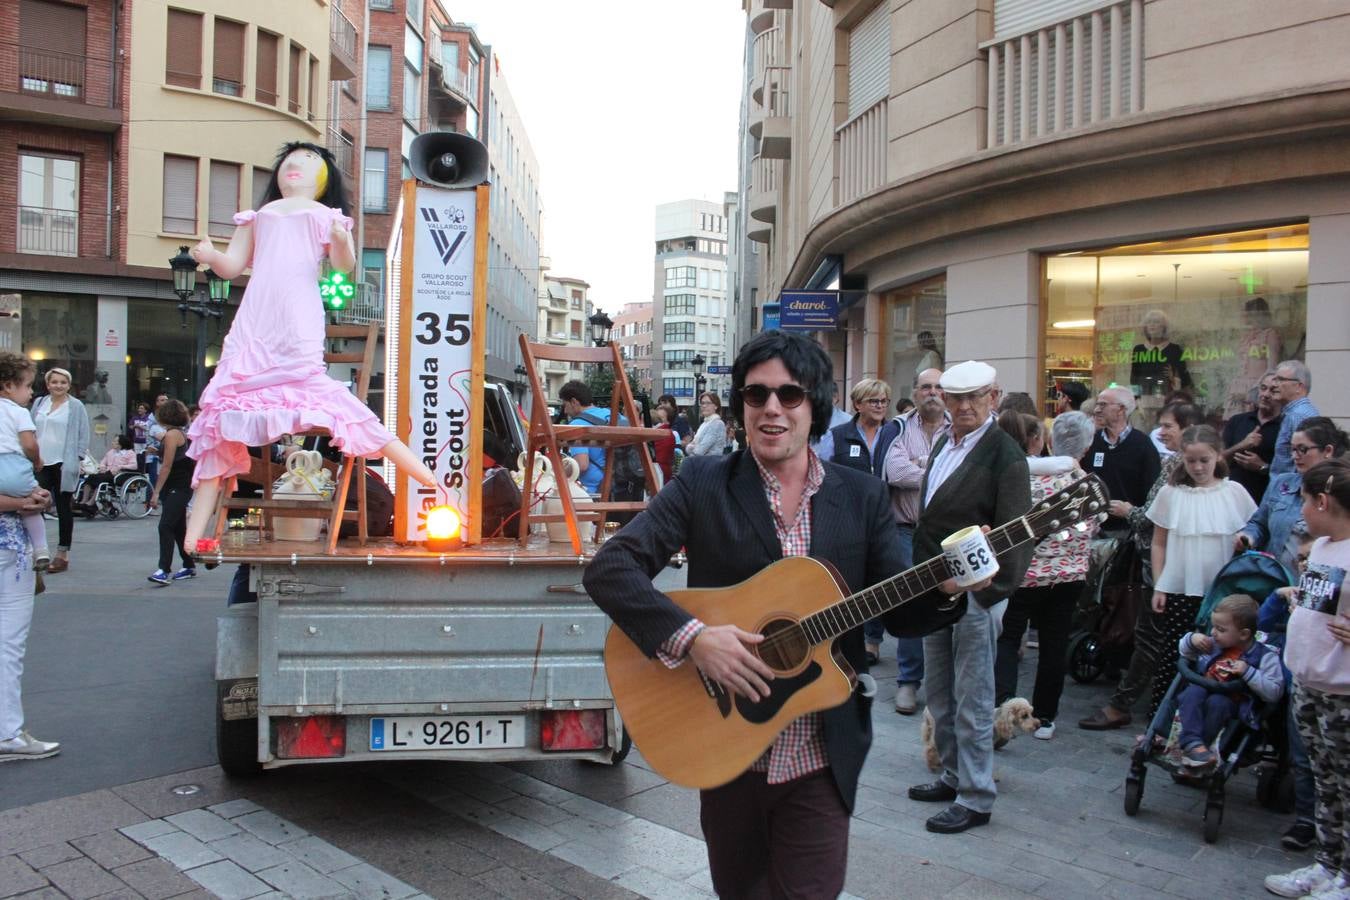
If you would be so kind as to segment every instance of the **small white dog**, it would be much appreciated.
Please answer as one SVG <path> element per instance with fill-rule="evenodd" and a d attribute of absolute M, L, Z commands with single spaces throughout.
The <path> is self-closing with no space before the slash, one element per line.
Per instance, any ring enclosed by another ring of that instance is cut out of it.
<path fill-rule="evenodd" d="M 994 728 L 995 747 L 1000 747 L 1016 736 L 1018 732 L 1032 733 L 1040 726 L 1039 720 L 1034 716 L 1032 704 L 1024 698 L 1015 697 L 1009 699 L 995 709 Z M 924 748 L 925 761 L 931 771 L 940 772 L 943 768 L 934 739 L 934 720 L 929 710 L 924 708 L 921 730 L 921 738 Z"/>

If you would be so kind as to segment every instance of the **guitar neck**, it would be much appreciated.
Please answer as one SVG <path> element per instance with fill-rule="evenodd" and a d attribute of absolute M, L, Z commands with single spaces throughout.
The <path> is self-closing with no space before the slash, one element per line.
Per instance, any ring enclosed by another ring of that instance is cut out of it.
<path fill-rule="evenodd" d="M 831 641 L 849 630 L 931 591 L 951 576 L 944 557 L 939 555 L 878 584 L 859 592 L 801 620 L 799 625 L 813 645 Z M 997 556 L 1022 544 L 1036 539 L 1037 535 L 1024 518 L 1019 518 L 989 532 L 986 538 Z"/>

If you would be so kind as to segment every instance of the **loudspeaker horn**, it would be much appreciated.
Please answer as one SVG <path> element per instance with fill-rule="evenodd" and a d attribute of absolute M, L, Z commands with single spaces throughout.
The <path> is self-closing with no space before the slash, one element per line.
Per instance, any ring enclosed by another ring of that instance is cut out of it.
<path fill-rule="evenodd" d="M 423 182 L 447 188 L 461 188 L 475 186 L 488 180 L 488 154 L 485 145 L 471 136 L 452 132 L 427 132 L 416 137 L 409 148 L 409 164 L 414 177 Z"/>

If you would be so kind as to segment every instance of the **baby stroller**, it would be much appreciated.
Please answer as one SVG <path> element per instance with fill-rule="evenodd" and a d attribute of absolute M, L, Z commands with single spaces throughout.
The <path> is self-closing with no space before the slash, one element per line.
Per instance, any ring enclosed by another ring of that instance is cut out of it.
<path fill-rule="evenodd" d="M 1139 574 L 1139 560 L 1133 541 L 1126 537 L 1100 537 L 1092 540 L 1088 576 L 1074 616 L 1074 630 L 1070 636 L 1066 652 L 1068 671 L 1076 682 L 1084 684 L 1093 682 L 1107 670 L 1115 671 L 1127 665 L 1132 651 L 1135 624 L 1141 605 L 1148 601 L 1148 592 Z"/>

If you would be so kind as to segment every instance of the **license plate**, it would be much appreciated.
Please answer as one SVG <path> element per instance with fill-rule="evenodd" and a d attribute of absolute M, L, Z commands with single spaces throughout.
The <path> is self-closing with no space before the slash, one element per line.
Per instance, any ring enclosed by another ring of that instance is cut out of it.
<path fill-rule="evenodd" d="M 425 750 L 429 749 L 444 750 L 523 747 L 525 743 L 525 716 L 461 716 L 432 718 L 371 718 L 370 723 L 370 751 Z"/>

